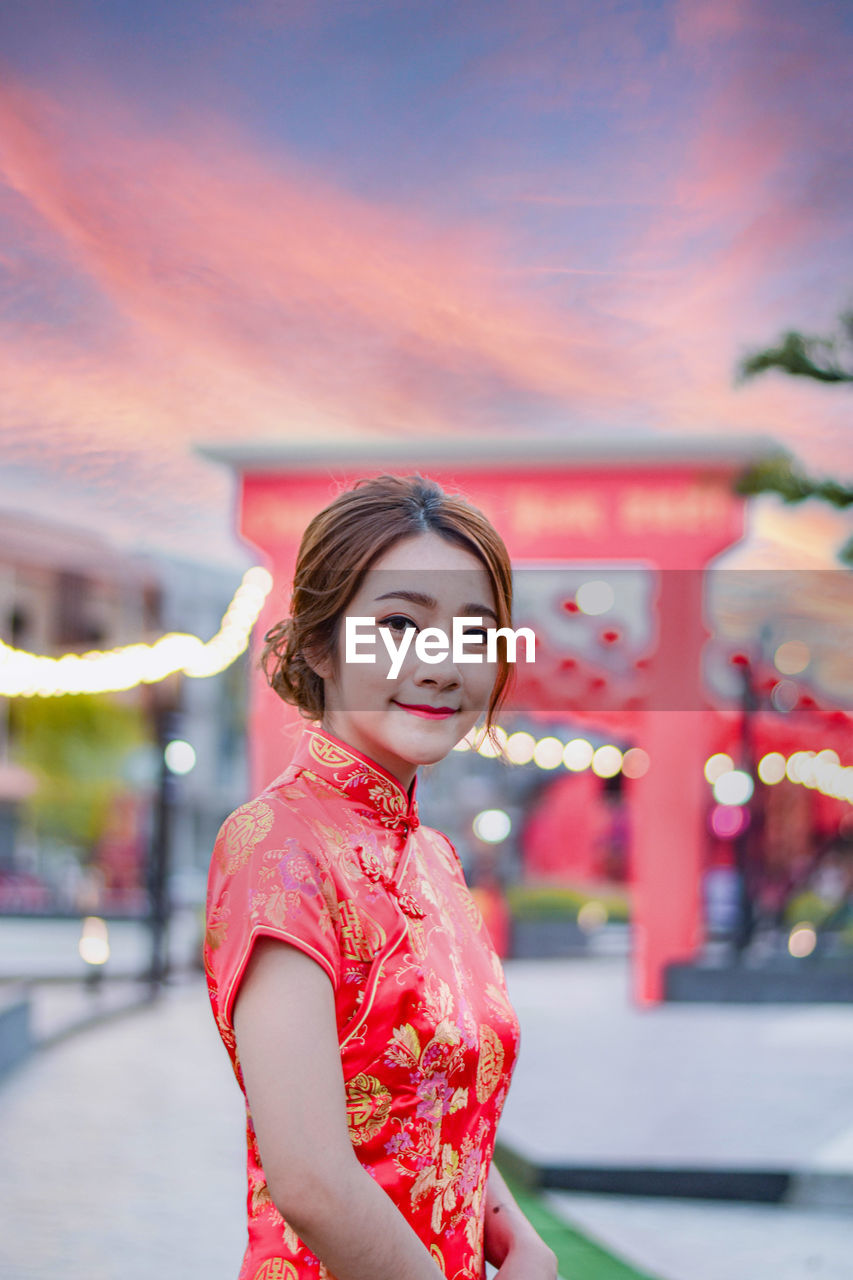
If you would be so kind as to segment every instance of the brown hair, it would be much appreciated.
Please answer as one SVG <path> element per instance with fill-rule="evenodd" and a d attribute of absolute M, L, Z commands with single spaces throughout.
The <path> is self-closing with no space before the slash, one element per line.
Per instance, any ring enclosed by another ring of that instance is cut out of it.
<path fill-rule="evenodd" d="M 306 656 L 334 656 L 338 621 L 372 564 L 399 541 L 431 531 L 473 553 L 486 567 L 495 597 L 500 628 L 511 626 L 512 582 L 510 559 L 502 539 L 485 516 L 460 496 L 448 494 L 435 482 L 417 474 L 406 478 L 387 474 L 357 482 L 351 489 L 342 492 L 310 521 L 300 544 L 294 576 L 290 615 L 267 631 L 261 663 L 269 684 L 282 699 L 293 704 L 309 719 L 321 719 L 324 711 L 324 679 L 311 667 Z M 489 727 L 509 690 L 512 669 L 506 658 L 506 645 L 499 645 L 499 671 L 486 712 Z"/>

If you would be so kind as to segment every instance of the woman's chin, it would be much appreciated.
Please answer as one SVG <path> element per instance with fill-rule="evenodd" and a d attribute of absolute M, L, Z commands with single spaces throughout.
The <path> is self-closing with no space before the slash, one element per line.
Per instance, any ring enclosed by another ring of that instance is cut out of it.
<path fill-rule="evenodd" d="M 460 733 L 456 728 L 450 729 L 446 727 L 443 733 L 434 735 L 414 734 L 408 736 L 405 745 L 400 742 L 406 757 L 415 765 L 426 765 L 438 763 L 449 755 L 464 735 L 465 729 Z"/>

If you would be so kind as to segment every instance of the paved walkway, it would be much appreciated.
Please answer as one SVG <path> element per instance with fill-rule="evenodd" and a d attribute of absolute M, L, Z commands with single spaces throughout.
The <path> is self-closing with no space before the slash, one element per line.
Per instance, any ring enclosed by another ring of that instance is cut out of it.
<path fill-rule="evenodd" d="M 853 1274 L 853 1226 L 849 1212 L 825 1212 L 787 1206 L 728 1204 L 565 1193 L 546 1197 L 547 1203 L 568 1223 L 621 1258 L 661 1280 L 849 1280 Z"/>
<path fill-rule="evenodd" d="M 172 990 L 161 1002 L 65 1041 L 24 1064 L 0 1086 L 0 1275 L 15 1280 L 192 1280 L 235 1280 L 244 1241 L 243 1118 L 238 1091 L 210 1014 L 203 982 L 197 978 Z M 697 1159 L 806 1159 L 847 1171 L 853 1099 L 850 1072 L 853 1011 L 842 1007 L 721 1009 L 708 1006 L 672 1006 L 640 1011 L 628 1006 L 625 965 L 614 960 L 512 963 L 508 981 L 522 1021 L 523 1050 L 502 1129 L 503 1139 L 569 1162 L 648 1158 L 696 1163 Z M 550 1206 L 620 1256 L 661 1280 L 849 1280 L 853 1272 L 853 1215 L 849 1210 L 708 1204 L 569 1194 L 549 1197 Z"/>
<path fill-rule="evenodd" d="M 507 965 L 508 986 L 522 1023 L 522 1058 L 504 1114 L 502 1139 L 536 1162 L 612 1165 L 735 1167 L 835 1172 L 853 1177 L 853 1007 L 846 1005 L 718 1005 L 670 1003 L 638 1009 L 630 1000 L 627 963 L 615 957 L 594 960 L 530 961 Z"/>
<path fill-rule="evenodd" d="M 235 1280 L 245 1239 L 244 1133 L 240 1095 L 210 1013 L 203 980 L 197 979 L 152 1005 L 69 1039 L 27 1061 L 0 1086 L 0 1276 L 14 1280 L 170 1280 Z"/>
<path fill-rule="evenodd" d="M 522 1053 L 501 1126 L 501 1141 L 532 1162 L 558 1166 L 774 1168 L 800 1174 L 794 1185 L 802 1205 L 754 1205 L 571 1193 L 548 1195 L 548 1203 L 568 1221 L 633 1264 L 665 1280 L 852 1280 L 853 1260 L 853 1007 L 840 1005 L 730 1006 L 669 1004 L 641 1009 L 630 1002 L 628 968 L 622 959 L 509 963 L 507 982 L 522 1025 Z"/>

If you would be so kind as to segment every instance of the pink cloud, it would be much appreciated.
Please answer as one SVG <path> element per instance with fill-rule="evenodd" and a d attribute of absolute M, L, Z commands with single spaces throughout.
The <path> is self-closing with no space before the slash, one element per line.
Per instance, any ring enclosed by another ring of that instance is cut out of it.
<path fill-rule="evenodd" d="M 175 530 L 192 526 L 194 504 L 222 502 L 223 485 L 188 450 L 198 440 L 535 428 L 541 404 L 552 428 L 641 426 L 658 432 L 771 433 L 825 469 L 852 464 L 840 400 L 825 389 L 768 378 L 738 391 L 731 381 L 742 350 L 799 321 L 787 273 L 792 261 L 812 261 L 824 276 L 848 206 L 846 183 L 828 161 L 819 202 L 802 174 L 819 113 L 804 89 L 818 64 L 843 98 L 841 49 L 833 56 L 816 46 L 754 74 L 749 59 L 722 65 L 696 98 L 696 114 L 667 135 L 641 113 L 617 146 L 574 176 L 525 173 L 523 183 L 483 175 L 499 195 L 490 220 L 461 227 L 419 210 L 361 199 L 291 160 L 268 156 L 219 120 L 155 133 L 101 93 L 67 106 L 22 84 L 0 91 L 0 171 L 9 187 L 0 209 L 11 229 L 4 261 L 14 280 L 12 303 L 0 325 L 0 372 L 6 425 L 0 431 L 5 456 L 23 465 L 41 449 L 42 465 L 97 488 L 130 476 Z M 522 251 L 515 218 L 529 209 L 556 220 L 593 209 L 622 214 L 620 229 L 604 247 L 595 225 L 579 237 L 568 220 L 542 251 L 533 237 Z M 724 41 L 755 17 L 748 4 L 731 3 L 718 13 L 697 5 L 678 7 L 680 40 L 705 58 L 703 39 Z M 39 295 L 55 315 L 17 317 L 16 298 Z M 63 290 L 81 294 L 79 327 L 62 320 Z M 780 321 L 779 293 L 788 289 L 792 311 Z M 824 315 L 829 324 L 837 300 L 827 296 Z M 798 91 L 786 98 L 786 73 Z M 631 31 L 621 52 L 630 63 Z"/>
<path fill-rule="evenodd" d="M 381 411 L 389 365 L 425 362 L 436 372 L 471 371 L 521 389 L 578 400 L 597 398 L 606 346 L 604 338 L 505 287 L 489 237 L 473 238 L 424 225 L 406 212 L 373 207 L 304 173 L 282 173 L 234 139 L 136 137 L 91 124 L 84 145 L 68 143 L 68 122 L 56 128 L 56 113 L 22 90 L 0 98 L 6 180 L 54 232 L 70 265 L 96 283 L 140 340 L 165 342 L 183 364 L 224 362 L 267 383 L 284 382 L 352 414 L 363 428 L 368 418 L 386 429 L 397 424 Z"/>

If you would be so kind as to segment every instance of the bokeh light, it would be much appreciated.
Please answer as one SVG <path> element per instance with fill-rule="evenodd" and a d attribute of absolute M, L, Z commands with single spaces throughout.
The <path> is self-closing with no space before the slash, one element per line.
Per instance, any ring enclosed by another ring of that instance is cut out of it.
<path fill-rule="evenodd" d="M 505 754 L 508 760 L 514 764 L 521 765 L 528 764 L 532 760 L 536 744 L 536 740 L 533 735 L 525 731 L 517 731 L 509 736 L 505 749 Z"/>
<path fill-rule="evenodd" d="M 592 580 L 583 584 L 578 590 L 575 598 L 578 608 L 585 614 L 595 616 L 608 612 L 612 607 L 615 601 L 614 591 L 610 584 L 602 580 Z"/>
<path fill-rule="evenodd" d="M 634 779 L 642 777 L 648 772 L 651 763 L 649 755 L 646 751 L 638 747 L 632 747 L 625 752 L 622 762 L 622 772 L 627 778 Z"/>
<path fill-rule="evenodd" d="M 549 770 L 557 768 L 562 762 L 564 748 L 562 742 L 555 737 L 550 736 L 540 739 L 536 744 L 533 755 L 534 762 L 540 769 Z"/>
<path fill-rule="evenodd" d="M 802 781 L 801 771 L 803 767 L 809 759 L 809 753 L 804 751 L 798 751 L 791 754 L 788 758 L 786 768 L 786 774 L 790 781 L 797 783 Z"/>
<path fill-rule="evenodd" d="M 791 929 L 788 940 L 788 951 L 792 956 L 800 958 L 810 955 L 814 951 L 817 941 L 817 936 L 813 925 L 809 922 L 799 922 Z"/>
<path fill-rule="evenodd" d="M 786 759 L 784 755 L 778 752 L 770 752 L 761 758 L 757 767 L 757 772 L 760 779 L 765 785 L 774 785 L 782 781 L 786 775 Z"/>
<path fill-rule="evenodd" d="M 724 753 L 718 753 L 711 756 L 706 762 L 704 768 L 704 774 L 707 781 L 713 785 L 720 776 L 725 773 L 731 771 L 734 767 L 734 762 L 730 756 Z"/>
<path fill-rule="evenodd" d="M 713 790 L 715 800 L 722 805 L 741 805 L 747 803 L 753 794 L 754 784 L 750 775 L 744 771 L 732 769 L 720 775 L 714 783 Z"/>
<path fill-rule="evenodd" d="M 607 778 L 615 776 L 620 770 L 623 758 L 621 750 L 612 744 L 607 744 L 598 748 L 594 753 L 591 766 L 594 773 L 601 778 Z"/>
<path fill-rule="evenodd" d="M 479 754 L 485 758 L 496 758 L 503 754 L 508 738 L 506 731 L 501 726 L 494 726 L 491 733 L 485 732 L 477 749 Z"/>
<path fill-rule="evenodd" d="M 500 809 L 489 809 L 480 812 L 474 819 L 472 825 L 475 835 L 485 843 L 498 844 L 505 840 L 511 832 L 511 820 L 509 814 Z"/>
<path fill-rule="evenodd" d="M 608 920 L 608 912 L 604 904 L 596 900 L 592 900 L 583 904 L 578 911 L 577 924 L 585 933 L 592 933 L 602 928 Z"/>
<path fill-rule="evenodd" d="M 710 824 L 713 832 L 719 839 L 732 839 L 741 833 L 746 827 L 749 821 L 748 811 L 743 806 L 719 804 L 712 809 L 710 817 Z"/>
<path fill-rule="evenodd" d="M 169 742 L 164 751 L 164 757 L 166 765 L 170 772 L 176 775 L 183 776 L 192 771 L 197 761 L 196 752 L 190 743 L 181 739 L 176 739 Z"/>
<path fill-rule="evenodd" d="M 806 669 L 811 659 L 811 654 L 809 648 L 804 642 L 796 640 L 790 640 L 779 645 L 774 654 L 774 665 L 784 675 L 796 675 Z"/>
<path fill-rule="evenodd" d="M 785 714 L 791 711 L 796 706 L 799 699 L 799 688 L 792 680 L 784 679 L 775 684 L 770 695 L 770 701 L 775 710 Z"/>
<path fill-rule="evenodd" d="M 78 944 L 79 954 L 86 963 L 99 966 L 105 964 L 110 954 L 108 927 L 106 921 L 99 917 L 89 916 L 84 919 L 82 927 L 82 934 Z"/>
<path fill-rule="evenodd" d="M 569 741 L 563 750 L 562 757 L 563 763 L 567 770 L 578 772 L 585 770 L 591 765 L 594 753 L 594 748 L 590 742 L 582 738 L 576 738 Z"/>

